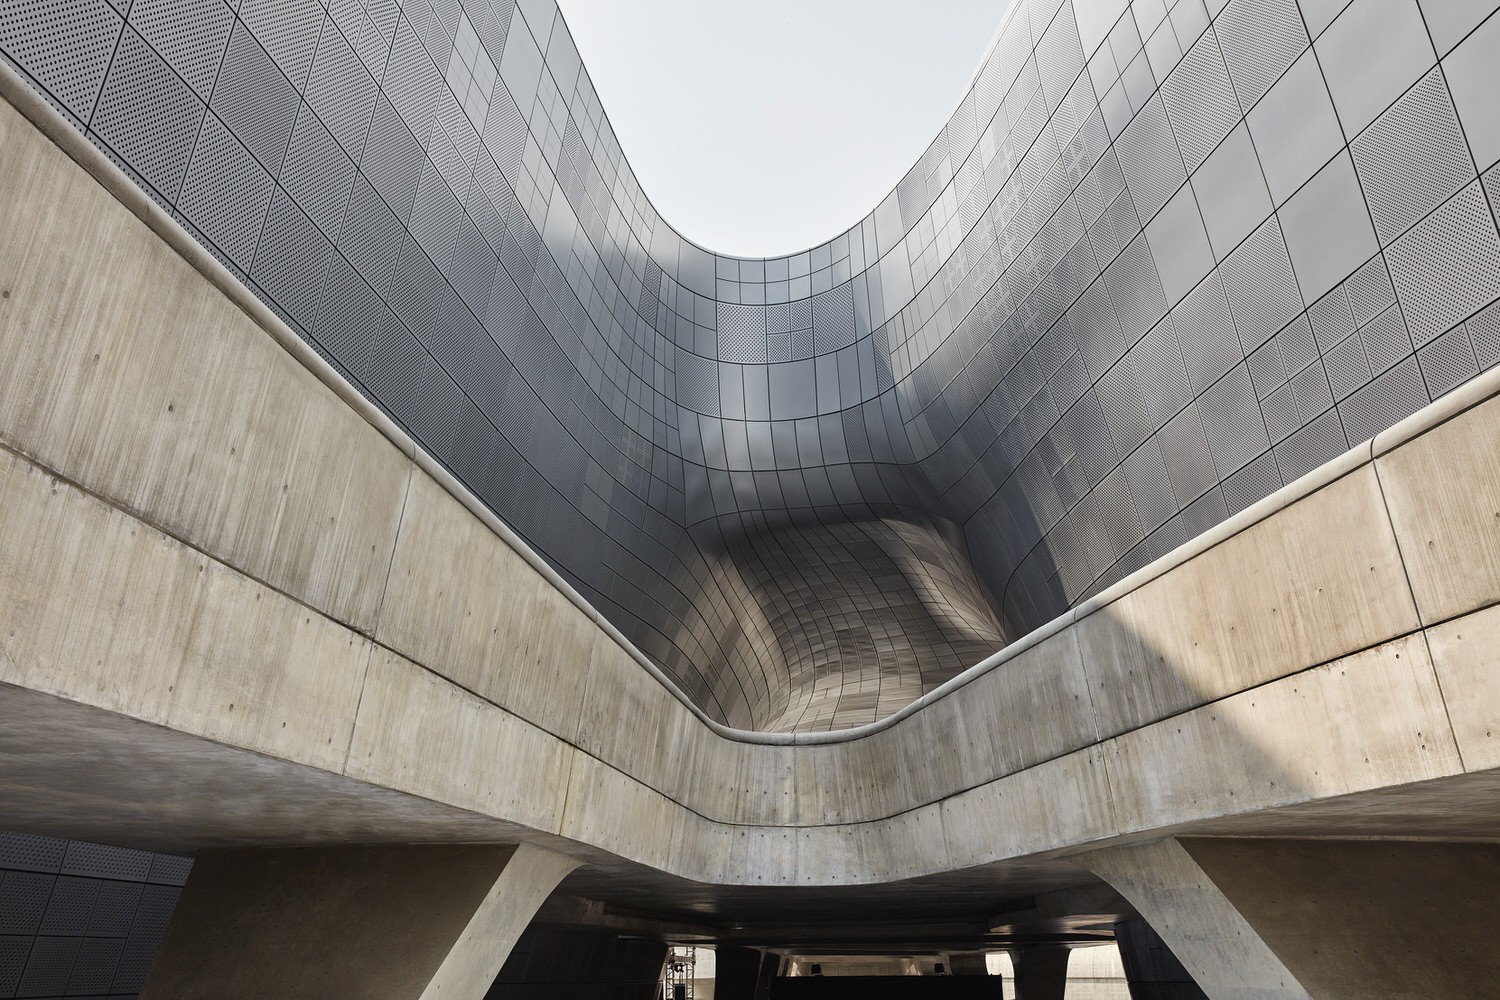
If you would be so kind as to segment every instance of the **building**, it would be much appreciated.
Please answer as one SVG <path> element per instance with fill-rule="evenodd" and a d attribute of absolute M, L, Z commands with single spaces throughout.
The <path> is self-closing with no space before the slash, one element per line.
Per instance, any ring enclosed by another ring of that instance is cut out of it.
<path fill-rule="evenodd" d="M 285 995 L 429 988 L 483 993 L 540 905 L 516 956 L 611 955 L 600 971 L 651 965 L 636 940 L 718 940 L 754 984 L 762 951 L 1018 948 L 1022 970 L 1051 968 L 1060 946 L 1121 932 L 1159 954 L 1153 926 L 1209 995 L 1340 995 L 1329 984 L 1413 979 L 1472 994 L 1493 921 L 1472 896 L 1495 881 L 1490 609 L 1500 589 L 1493 363 L 1500 359 L 1499 117 L 1500 23 L 1487 0 L 1017 1 L 951 121 L 895 190 L 859 226 L 808 252 L 762 261 L 717 256 L 670 231 L 632 178 L 552 0 L 367 2 L 19 0 L 0 9 L 5 75 L 0 407 L 5 758 L 0 829 L 174 854 L 201 852 L 147 995 L 173 995 L 195 977 Z M 302 925 L 358 884 L 401 913 L 443 898 L 445 919 L 343 934 Z M 98 936 L 76 920 L 55 968 L 125 954 L 132 931 Z M 41 916 L 6 941 L 22 990 Z M 281 878 L 283 910 L 227 905 Z M 1366 959 L 1336 968 L 1313 930 Z M 1369 960 L 1402 927 L 1405 948 Z"/>

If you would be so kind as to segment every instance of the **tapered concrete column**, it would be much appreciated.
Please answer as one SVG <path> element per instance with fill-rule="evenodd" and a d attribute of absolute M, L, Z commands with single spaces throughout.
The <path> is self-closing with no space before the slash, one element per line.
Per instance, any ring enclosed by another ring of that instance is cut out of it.
<path fill-rule="evenodd" d="M 760 995 L 757 991 L 763 979 L 774 976 L 779 956 L 762 952 L 757 949 L 718 945 L 715 949 L 715 1000 L 755 1000 Z M 769 974 L 765 971 L 769 965 Z"/>
<path fill-rule="evenodd" d="M 989 976 L 985 953 L 981 951 L 974 952 L 949 952 L 949 968 L 952 975 L 957 976 Z"/>
<path fill-rule="evenodd" d="M 1145 920 L 1138 917 L 1117 922 L 1114 928 L 1118 948 L 1133 1000 L 1206 1000 L 1206 996 L 1167 945 Z"/>
<path fill-rule="evenodd" d="M 1105 849 L 1070 859 L 1103 877 L 1141 913 L 1211 1000 L 1306 1000 L 1310 995 L 1177 840 L 1169 838 L 1141 844 Z"/>
<path fill-rule="evenodd" d="M 519 937 L 485 1000 L 550 1000 L 563 997 L 593 1000 L 654 1000 L 660 995 L 663 966 L 669 949 L 665 943 L 601 928 L 535 924 Z"/>
<path fill-rule="evenodd" d="M 1397 996 L 1409 1000 L 1497 996 L 1495 950 L 1500 934 L 1500 844 L 1362 840 L 1182 839 L 1183 848 L 1316 1000 L 1372 1000 Z"/>
<path fill-rule="evenodd" d="M 1500 893 L 1500 845 L 1482 843 L 1194 838 L 1103 850 L 1078 859 L 1130 899 L 1212 1000 L 1315 997 L 1319 1000 L 1362 1000 L 1398 996 L 1412 999 L 1494 995 L 1493 943 L 1500 938 L 1500 915 L 1493 902 Z"/>
<path fill-rule="evenodd" d="M 1010 950 L 1014 972 L 1015 993 L 1017 1000 L 1065 1000 L 1069 948 L 1057 946 L 1037 946 Z"/>
<path fill-rule="evenodd" d="M 200 852 L 140 996 L 144 1000 L 231 1000 L 348 998 L 352 1000 L 479 1000 L 484 997 L 517 940 L 546 896 L 578 864 L 573 859 L 528 845 L 445 845 L 217 850 Z"/>

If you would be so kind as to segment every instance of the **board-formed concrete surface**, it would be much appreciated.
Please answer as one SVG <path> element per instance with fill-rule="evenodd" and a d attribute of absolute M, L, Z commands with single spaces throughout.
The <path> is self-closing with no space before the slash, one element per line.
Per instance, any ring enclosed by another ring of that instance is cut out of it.
<path fill-rule="evenodd" d="M 1500 375 L 1480 374 L 1409 417 L 1205 530 L 1129 576 L 1127 558 L 1076 593 L 1071 608 L 952 680 L 923 679 L 907 707 L 861 729 L 767 734 L 725 727 L 725 717 L 764 724 L 759 708 L 738 716 L 634 647 L 565 559 L 560 577 L 411 435 L 349 384 L 232 271 L 3 66 L 7 104 L 0 107 L 0 543 L 0 797 L 7 829 L 171 851 L 349 843 L 527 843 L 582 865 L 567 884 L 590 897 L 730 920 L 799 912 L 967 912 L 1067 890 L 1133 885 L 1108 858 L 1171 856 L 1208 870 L 1202 837 L 1493 839 L 1497 821 L 1494 668 L 1500 557 Z M 951 564 L 956 538 L 939 514 L 841 534 L 784 528 L 828 565 L 873 547 L 975 634 L 982 585 Z M 1486 196 L 1477 181 L 1423 221 L 1375 218 L 1406 324 L 1456 320 L 1475 351 L 1486 328 L 1473 295 L 1456 305 L 1397 274 L 1426 226 L 1461 231 Z M 1463 13 L 1421 11 L 1476 156 L 1487 141 L 1478 105 L 1493 26 L 1479 4 Z M 1422 79 L 1407 96 L 1349 64 L 1326 72 L 1336 118 L 1376 129 L 1382 101 L 1428 100 Z M 1369 3 L 1333 18 L 1300 13 L 1321 65 L 1340 66 Z M 1362 263 L 1338 299 L 1356 327 L 1379 298 Z M 1297 198 L 1337 202 L 1349 186 L 1315 179 L 1281 205 L 1293 259 Z M 1114 29 L 1092 21 L 1108 4 L 1079 5 L 1080 46 L 1115 45 Z M 1144 879 L 1169 893 L 1134 905 L 1172 925 L 1170 864 Z M 729 559 L 773 579 L 777 550 L 755 543 Z M 1252 926 L 1264 917 L 1222 885 L 1219 905 Z M 1231 37 L 1244 0 L 1234 0 L 1201 38 Z M 742 647 L 715 682 L 750 684 Z M 1371 170 L 1356 142 L 1318 174 L 1352 159 L 1363 183 Z M 1036 623 L 1004 590 L 1004 627 Z M 751 643 L 771 602 L 734 619 Z M 1333 300 L 1319 297 L 1304 322 L 1317 338 Z M 1380 430 L 1406 405 L 1397 392 L 1368 427 Z M 1255 926 L 1289 969 L 1304 957 Z M 1327 247 L 1308 272 L 1336 286 Z M 1430 232 L 1423 253 L 1461 265 Z M 859 679 L 852 659 L 823 694 Z M 1355 390 L 1343 421 L 1380 392 Z M 760 708 L 778 705 L 768 673 Z"/>

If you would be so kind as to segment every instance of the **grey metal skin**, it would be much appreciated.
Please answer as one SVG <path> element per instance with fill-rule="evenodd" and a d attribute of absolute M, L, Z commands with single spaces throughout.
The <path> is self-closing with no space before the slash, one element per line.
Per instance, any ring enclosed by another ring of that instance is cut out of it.
<path fill-rule="evenodd" d="M 1500 31 L 1494 2 L 1273 0 L 1017 0 L 955 113 L 916 165 L 862 223 L 805 253 L 759 261 L 715 255 L 663 223 L 629 169 L 553 0 L 342 3 L 26 0 L 0 17 L 0 51 L 278 313 L 482 498 L 713 718 L 744 729 L 805 730 L 855 726 L 887 715 L 1023 633 L 1393 423 L 1500 359 L 1500 241 L 1491 204 L 1500 183 L 1500 118 L 1494 110 Z"/>

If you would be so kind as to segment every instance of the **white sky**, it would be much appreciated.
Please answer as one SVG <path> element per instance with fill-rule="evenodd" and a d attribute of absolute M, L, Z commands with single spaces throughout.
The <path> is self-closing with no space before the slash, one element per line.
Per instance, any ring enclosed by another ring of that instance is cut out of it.
<path fill-rule="evenodd" d="M 956 108 L 1010 0 L 558 0 L 616 136 L 649 199 L 678 232 L 712 250 L 752 257 L 799 251 L 831 238 L 861 219 L 897 184 Z"/>

